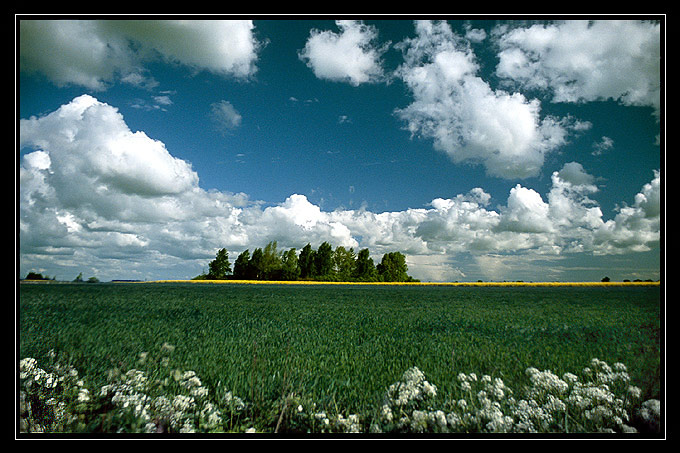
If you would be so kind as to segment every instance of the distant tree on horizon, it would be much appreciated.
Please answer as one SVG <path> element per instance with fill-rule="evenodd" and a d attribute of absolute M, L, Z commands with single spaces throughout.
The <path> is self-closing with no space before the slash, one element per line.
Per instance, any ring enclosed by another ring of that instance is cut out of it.
<path fill-rule="evenodd" d="M 361 250 L 356 255 L 353 248 L 346 249 L 343 245 L 333 249 L 330 243 L 323 241 L 317 250 L 313 249 L 310 243 L 306 244 L 298 254 L 296 249 L 292 248 L 287 251 L 278 251 L 276 241 L 271 241 L 264 248 L 256 248 L 251 255 L 248 248 L 240 253 L 234 263 L 232 278 L 239 280 L 262 280 L 266 281 L 287 280 L 359 281 L 368 282 L 376 281 L 395 282 L 415 281 L 408 273 L 405 256 L 400 252 L 392 252 L 384 254 L 380 263 L 376 267 L 367 248 Z M 231 273 L 231 267 L 228 258 L 228 251 L 222 247 L 217 253 L 216 258 L 209 263 L 209 271 L 207 275 L 200 275 L 195 279 L 227 279 Z"/>
<path fill-rule="evenodd" d="M 281 258 L 281 278 L 284 280 L 297 280 L 300 275 L 300 270 L 299 266 L 297 253 L 295 248 L 292 248 L 286 252 L 282 253 Z"/>
<path fill-rule="evenodd" d="M 234 268 L 233 275 L 235 279 L 247 279 L 248 275 L 248 270 L 250 258 L 250 254 L 248 248 L 238 256 L 234 264 Z"/>
<path fill-rule="evenodd" d="M 370 252 L 367 248 L 362 250 L 358 253 L 357 257 L 355 269 L 355 279 L 362 281 L 375 281 L 377 278 L 377 272 L 372 258 L 370 258 Z"/>
<path fill-rule="evenodd" d="M 382 281 L 389 282 L 397 282 L 408 281 L 410 277 L 407 275 L 408 268 L 405 261 L 405 256 L 399 252 L 393 252 L 383 255 L 381 262 L 377 267 L 377 271 Z"/>
<path fill-rule="evenodd" d="M 316 252 L 312 248 L 310 243 L 309 243 L 303 247 L 298 258 L 298 264 L 300 271 L 299 277 L 302 279 L 314 277 L 316 275 L 315 266 L 315 256 Z"/>
<path fill-rule="evenodd" d="M 331 279 L 333 270 L 333 251 L 332 247 L 329 243 L 324 241 L 319 247 L 316 252 L 314 261 L 317 275 L 318 278 L 325 280 Z"/>
<path fill-rule="evenodd" d="M 228 260 L 228 254 L 227 249 L 223 248 L 218 251 L 215 259 L 209 263 L 209 271 L 206 278 L 213 280 L 222 280 L 227 278 L 227 274 L 231 274 L 231 269 L 230 264 Z"/>

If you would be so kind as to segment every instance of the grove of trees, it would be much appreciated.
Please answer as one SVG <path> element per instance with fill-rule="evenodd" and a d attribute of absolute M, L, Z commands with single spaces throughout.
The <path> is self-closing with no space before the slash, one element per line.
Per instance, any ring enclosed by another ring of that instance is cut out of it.
<path fill-rule="evenodd" d="M 362 249 L 356 254 L 353 249 L 337 246 L 334 250 L 329 242 L 323 242 L 315 251 L 309 243 L 298 252 L 294 247 L 284 252 L 277 250 L 277 241 L 272 241 L 263 248 L 254 248 L 252 255 L 248 249 L 239 254 L 233 264 L 233 272 L 229 262 L 228 251 L 223 248 L 218 251 L 214 260 L 209 263 L 207 274 L 200 275 L 195 279 L 225 280 L 223 279 L 282 281 L 301 280 L 363 282 L 400 282 L 417 281 L 407 274 L 408 268 L 403 254 L 399 252 L 392 252 L 384 255 L 380 263 L 376 267 L 368 249 Z"/>

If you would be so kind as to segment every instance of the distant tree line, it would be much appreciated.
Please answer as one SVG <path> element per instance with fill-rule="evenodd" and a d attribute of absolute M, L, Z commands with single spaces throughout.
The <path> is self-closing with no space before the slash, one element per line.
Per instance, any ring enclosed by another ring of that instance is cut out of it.
<path fill-rule="evenodd" d="M 56 281 L 56 276 L 51 278 L 47 276 L 43 276 L 42 274 L 32 271 L 31 271 L 26 275 L 25 280 L 32 280 L 30 281 L 39 280 L 45 280 Z M 75 283 L 80 283 L 84 282 L 82 272 L 72 281 Z M 89 283 L 97 283 L 100 281 L 95 277 L 91 277 L 86 281 Z"/>
<path fill-rule="evenodd" d="M 25 280 L 56 280 L 56 277 L 50 278 L 47 276 L 43 276 L 42 274 L 35 272 L 31 271 L 26 275 Z"/>
<path fill-rule="evenodd" d="M 209 263 L 207 274 L 200 275 L 194 279 L 222 280 L 226 279 L 243 280 L 290 281 L 294 280 L 379 282 L 413 282 L 417 281 L 407 274 L 408 269 L 403 253 L 393 252 L 384 254 L 381 261 L 376 267 L 368 249 L 362 249 L 356 254 L 353 249 L 337 246 L 334 250 L 329 242 L 323 242 L 315 251 L 308 242 L 299 252 L 294 248 L 284 251 L 277 250 L 277 241 L 272 241 L 263 248 L 255 248 L 251 254 L 248 249 L 239 254 L 233 264 L 233 272 L 229 260 L 228 251 L 223 248 L 218 251 L 214 260 Z"/>

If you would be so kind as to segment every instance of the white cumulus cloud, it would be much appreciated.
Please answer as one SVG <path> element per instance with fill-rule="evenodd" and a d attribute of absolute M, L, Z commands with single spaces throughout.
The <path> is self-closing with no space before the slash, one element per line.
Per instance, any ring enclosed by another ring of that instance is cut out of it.
<path fill-rule="evenodd" d="M 484 165 L 489 175 L 505 178 L 523 178 L 537 175 L 544 163 L 546 154 L 564 144 L 569 126 L 565 120 L 549 117 L 541 118 L 539 100 L 527 100 L 522 94 L 493 89 L 477 75 L 479 67 L 467 41 L 456 35 L 446 22 L 416 22 L 416 37 L 405 41 L 398 46 L 404 51 L 404 62 L 397 72 L 413 95 L 413 103 L 397 111 L 411 133 L 434 141 L 434 146 L 445 153 L 456 163 L 475 163 Z"/>
<path fill-rule="evenodd" d="M 573 20 L 554 24 L 536 24 L 527 28 L 519 27 L 499 34 L 498 42 L 500 49 L 497 73 L 500 77 L 518 82 L 522 87 L 545 90 L 553 94 L 553 102 L 578 102 L 613 99 L 627 105 L 652 106 L 658 115 L 660 105 L 660 23 L 631 20 L 604 20 L 598 21 Z"/>
<path fill-rule="evenodd" d="M 61 172 L 52 173 L 52 179 L 63 177 L 62 185 L 70 185 L 72 176 L 85 177 L 94 190 L 151 195 L 158 195 L 180 193 L 198 185 L 198 176 L 186 162 L 172 157 L 161 142 L 150 138 L 143 132 L 131 132 L 117 110 L 88 95 L 83 95 L 49 115 L 39 118 L 22 119 L 20 123 L 20 146 L 47 147 L 51 164 Z"/>
<path fill-rule="evenodd" d="M 555 257 L 575 252 L 604 255 L 644 251 L 658 245 L 660 239 L 661 185 L 659 172 L 638 192 L 631 205 L 623 205 L 613 219 L 605 221 L 599 205 L 591 198 L 598 190 L 594 178 L 578 162 L 570 162 L 552 174 L 552 185 L 545 199 L 536 191 L 518 184 L 512 188 L 504 205 L 492 209 L 491 196 L 480 187 L 449 198 L 437 198 L 426 208 L 376 213 L 365 209 L 325 211 L 301 194 L 294 194 L 274 206 L 252 201 L 246 195 L 202 190 L 190 163 L 174 157 L 161 141 L 130 130 L 118 109 L 85 94 L 49 114 L 20 120 L 19 224 L 21 271 L 49 269 L 48 274 L 66 278 L 91 269 L 101 278 L 190 278 L 200 273 L 219 248 L 226 247 L 232 255 L 247 248 L 262 247 L 275 239 L 281 249 L 300 248 L 309 242 L 316 248 L 323 241 L 347 247 L 368 248 L 376 260 L 384 253 L 398 250 L 407 255 L 412 276 L 460 280 L 466 273 L 454 263 L 457 256 L 473 257 L 475 263 L 516 263 L 507 256 Z"/>
<path fill-rule="evenodd" d="M 370 83 L 382 80 L 384 75 L 381 60 L 385 47 L 377 46 L 376 42 L 378 33 L 375 27 L 366 25 L 360 21 L 344 20 L 338 20 L 336 23 L 341 32 L 312 30 L 305 47 L 299 52 L 299 56 L 313 71 L 318 78 L 345 82 L 355 86 L 365 83 Z"/>
<path fill-rule="evenodd" d="M 246 78 L 256 73 L 257 53 L 261 46 L 254 34 L 254 24 L 248 20 L 210 20 L 206 21 L 186 20 L 21 20 L 19 28 L 20 40 L 20 65 L 22 71 L 42 73 L 59 86 L 74 84 L 96 90 L 103 90 L 116 79 L 141 86 L 154 86 L 158 84 L 147 74 L 145 63 L 160 59 L 187 66 L 199 71 L 204 70 L 227 76 Z"/>

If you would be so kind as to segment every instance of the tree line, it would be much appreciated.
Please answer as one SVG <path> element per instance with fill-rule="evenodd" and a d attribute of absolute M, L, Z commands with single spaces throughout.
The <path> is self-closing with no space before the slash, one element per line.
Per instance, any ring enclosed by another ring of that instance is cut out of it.
<path fill-rule="evenodd" d="M 221 280 L 231 279 L 238 280 L 252 280 L 285 281 L 297 280 L 365 282 L 413 282 L 418 281 L 409 276 L 404 254 L 397 252 L 384 254 L 380 263 L 375 265 L 368 249 L 362 249 L 356 254 L 353 249 L 338 246 L 334 249 L 328 242 L 323 242 L 315 251 L 308 242 L 299 252 L 294 248 L 284 251 L 277 250 L 277 241 L 272 241 L 263 248 L 255 248 L 251 254 L 248 249 L 239 254 L 233 264 L 233 271 L 229 259 L 228 251 L 223 248 L 218 251 L 214 260 L 210 261 L 207 273 L 199 275 L 194 279 Z"/>

